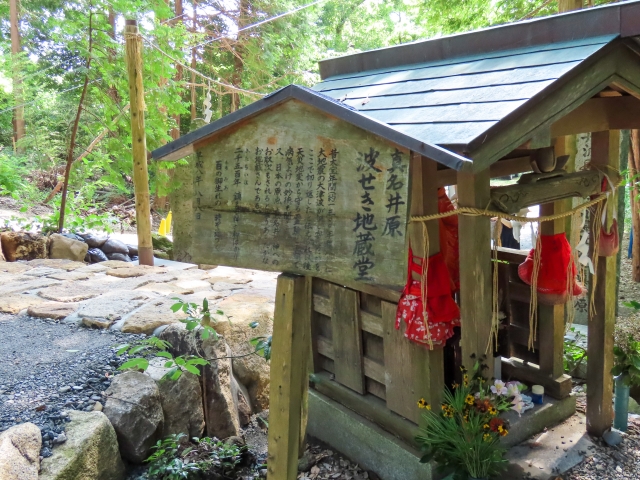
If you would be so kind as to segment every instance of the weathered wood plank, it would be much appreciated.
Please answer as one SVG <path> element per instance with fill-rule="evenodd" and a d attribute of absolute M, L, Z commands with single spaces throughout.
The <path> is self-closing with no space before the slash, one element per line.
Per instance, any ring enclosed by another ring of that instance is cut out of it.
<path fill-rule="evenodd" d="M 571 394 L 572 384 L 570 376 L 563 374 L 556 378 L 552 378 L 545 374 L 543 374 L 537 366 L 530 364 L 526 364 L 519 359 L 512 358 L 508 359 L 502 358 L 502 365 L 503 379 L 508 380 L 515 379 L 527 384 L 538 384 L 544 386 L 545 393 L 557 399 L 565 398 Z"/>
<path fill-rule="evenodd" d="M 613 419 L 612 401 L 613 383 L 611 372 L 613 365 L 613 352 L 615 317 L 615 310 L 617 301 L 616 290 L 616 280 L 617 268 L 616 256 L 606 257 L 597 256 L 597 278 L 592 278 L 592 286 L 595 282 L 595 289 L 590 293 L 594 296 L 595 314 L 589 314 L 588 326 L 589 330 L 587 346 L 587 380 L 589 387 L 587 393 L 587 431 L 593 435 L 600 436 L 611 427 Z M 592 138 L 592 164 L 611 167 L 616 170 L 620 168 L 620 131 L 593 133 Z M 608 219 L 613 219 L 612 210 L 618 207 L 614 196 L 607 204 Z M 592 218 L 591 239 L 596 229 L 601 229 L 601 224 Z"/>
<path fill-rule="evenodd" d="M 492 206 L 506 213 L 516 213 L 525 207 L 573 197 L 584 198 L 599 193 L 602 178 L 602 174 L 597 171 L 582 171 L 584 172 L 568 173 L 562 176 L 539 181 L 534 183 L 522 183 L 492 188 L 491 193 Z"/>
<path fill-rule="evenodd" d="M 384 329 L 382 323 L 382 318 L 364 311 L 361 311 L 361 326 L 364 331 L 368 332 L 381 337 L 384 335 Z"/>
<path fill-rule="evenodd" d="M 270 417 L 270 426 L 268 436 L 268 479 L 273 480 L 295 480 L 297 476 L 297 465 L 301 432 L 304 391 L 308 386 L 307 364 L 309 355 L 311 284 L 303 277 L 281 274 L 278 278 L 276 293 L 272 347 L 273 351 L 271 362 Z"/>
<path fill-rule="evenodd" d="M 198 150 L 194 168 L 194 235 L 190 253 L 195 263 L 217 264 L 320 276 L 344 285 L 349 282 L 402 286 L 406 262 L 403 254 L 408 216 L 408 151 L 400 149 L 363 130 L 336 118 L 329 117 L 300 102 L 290 100 L 248 120 L 239 128 Z"/>
<path fill-rule="evenodd" d="M 420 411 L 417 406 L 417 402 L 423 397 L 430 405 L 439 405 L 444 385 L 443 349 L 439 347 L 430 352 L 426 347 L 411 342 L 404 337 L 402 332 L 394 328 L 396 305 L 383 302 L 383 320 L 385 328 L 384 349 L 386 374 L 385 379 L 387 406 L 390 410 L 418 424 L 421 419 Z"/>
<path fill-rule="evenodd" d="M 363 351 L 358 292 L 342 287 L 334 286 L 332 297 L 332 306 L 331 319 L 333 335 L 333 347 L 336 379 L 339 383 L 348 387 L 361 394 L 365 393 L 363 361 Z"/>
<path fill-rule="evenodd" d="M 462 360 L 465 366 L 471 368 L 474 362 L 470 355 L 480 356 L 486 353 L 491 333 L 492 311 L 492 264 L 491 260 L 490 219 L 484 216 L 463 216 L 459 216 L 460 284 L 461 334 Z M 475 175 L 459 172 L 458 177 L 458 202 L 460 206 L 485 209 L 490 199 L 489 168 Z M 490 379 L 493 375 L 493 362 L 489 361 L 486 377 Z"/>
<path fill-rule="evenodd" d="M 314 385 L 314 389 L 323 394 L 335 400 L 348 408 L 379 425 L 383 428 L 401 438 L 409 445 L 416 446 L 415 442 L 415 438 L 418 433 L 418 426 L 414 423 L 389 410 L 383 401 L 370 395 L 362 396 L 330 379 L 330 374 L 318 374 L 318 380 Z"/>
<path fill-rule="evenodd" d="M 592 98 L 556 122 L 551 127 L 551 135 L 555 138 L 562 136 L 582 133 L 613 130 L 635 129 L 640 128 L 640 100 L 632 96 L 619 96 L 610 98 Z"/>
<path fill-rule="evenodd" d="M 321 295 L 315 294 L 313 296 L 313 306 L 315 311 L 324 315 L 330 317 L 332 313 L 331 299 Z"/>
<path fill-rule="evenodd" d="M 364 375 L 382 384 L 385 382 L 385 366 L 371 359 L 364 357 L 363 361 Z M 318 353 L 327 359 L 334 360 L 334 351 L 333 342 L 326 337 L 322 336 L 318 336 L 317 341 L 318 349 Z M 335 374 L 335 360 L 330 369 L 324 369 Z"/>

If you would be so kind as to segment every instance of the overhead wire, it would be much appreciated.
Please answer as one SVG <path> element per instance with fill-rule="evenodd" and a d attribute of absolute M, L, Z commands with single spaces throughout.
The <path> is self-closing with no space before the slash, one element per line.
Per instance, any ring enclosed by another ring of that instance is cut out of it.
<path fill-rule="evenodd" d="M 256 27 L 276 20 L 308 8 L 323 2 L 327 0 L 316 0 L 310 3 L 280 14 L 274 16 L 247 26 L 237 30 L 236 34 Z M 188 48 L 198 48 L 209 44 L 219 40 L 227 37 L 227 35 L 222 35 Z"/>

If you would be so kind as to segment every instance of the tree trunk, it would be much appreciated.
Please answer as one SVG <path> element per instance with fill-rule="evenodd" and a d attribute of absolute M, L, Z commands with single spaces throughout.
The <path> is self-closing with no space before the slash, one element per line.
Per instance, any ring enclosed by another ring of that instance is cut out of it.
<path fill-rule="evenodd" d="M 559 13 L 562 13 L 580 9 L 584 7 L 583 0 L 558 0 L 558 9 Z"/>
<path fill-rule="evenodd" d="M 13 90 L 15 102 L 14 117 L 14 139 L 17 153 L 23 153 L 24 150 L 20 143 L 25 135 L 25 126 L 24 115 L 22 78 L 20 70 L 20 63 L 21 41 L 19 27 L 18 0 L 10 0 L 10 27 L 13 79 Z"/>
<path fill-rule="evenodd" d="M 640 282 L 640 203 L 638 199 L 639 192 L 638 185 L 638 173 L 640 170 L 640 130 L 632 130 L 631 133 L 629 155 L 629 175 L 631 179 L 630 200 L 632 215 L 633 240 L 632 247 L 632 278 L 634 282 Z"/>
<path fill-rule="evenodd" d="M 241 87 L 243 72 L 244 74 L 244 60 L 243 55 L 244 51 L 243 40 L 243 35 L 241 31 L 238 35 L 234 48 L 234 71 L 231 82 L 234 87 Z M 241 0 L 239 3 L 239 8 L 237 24 L 238 30 L 241 30 L 247 23 L 249 4 L 249 0 Z M 240 96 L 238 91 L 233 91 L 231 94 L 231 104 L 230 111 L 234 112 L 240 108 Z"/>
<path fill-rule="evenodd" d="M 191 109 L 190 109 L 192 125 L 197 116 L 196 103 L 196 89 L 195 85 L 196 79 L 195 71 L 196 67 L 196 48 L 192 48 L 191 53 L 191 93 Z M 193 22 L 192 27 L 194 34 L 197 29 L 197 4 L 196 0 L 193 0 Z M 192 127 L 193 130 L 193 124 Z"/>

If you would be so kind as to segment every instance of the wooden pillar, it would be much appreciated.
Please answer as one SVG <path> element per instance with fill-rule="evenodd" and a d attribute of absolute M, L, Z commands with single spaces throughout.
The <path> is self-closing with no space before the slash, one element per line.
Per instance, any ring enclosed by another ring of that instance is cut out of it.
<path fill-rule="evenodd" d="M 561 377 L 564 373 L 563 356 L 565 324 L 565 305 L 546 305 L 539 303 L 538 308 L 539 321 L 537 333 L 539 341 L 540 367 L 541 373 L 554 379 Z M 565 232 L 566 228 L 566 222 L 564 218 L 549 222 L 542 222 L 541 227 L 541 235 L 553 235 Z M 567 199 L 540 205 L 540 216 L 552 215 L 564 211 L 567 206 Z M 564 136 L 556 141 L 555 150 L 556 156 L 568 154 Z"/>
<path fill-rule="evenodd" d="M 281 273 L 277 280 L 272 347 L 270 383 L 270 411 L 268 441 L 268 480 L 295 480 L 298 474 L 297 467 L 301 437 L 302 415 L 304 408 L 304 400 L 308 386 L 308 366 L 310 340 L 311 282 L 308 278 Z"/>
<path fill-rule="evenodd" d="M 491 235 L 490 217 L 486 216 L 477 216 L 459 215 L 459 222 L 461 329 L 461 343 L 463 364 L 469 368 L 473 365 L 472 353 L 477 356 L 485 354 L 491 333 L 492 319 L 492 296 Z M 476 174 L 458 171 L 458 206 L 485 209 L 490 202 L 490 173 L 488 168 Z M 489 369 L 485 371 L 487 379 L 494 376 L 494 363 L 490 360 L 486 362 Z"/>
<path fill-rule="evenodd" d="M 616 256 L 597 257 L 597 268 L 595 282 L 595 290 L 589 294 L 594 295 L 596 312 L 589 315 L 587 357 L 587 432 L 599 437 L 611 427 L 613 416 L 612 403 L 613 381 L 611 371 L 613 364 L 613 353 L 616 294 Z M 592 165 L 602 167 L 604 171 L 608 170 L 607 165 L 617 170 L 619 166 L 620 154 L 619 150 L 620 134 L 618 130 L 592 133 Z M 611 222 L 613 209 L 617 208 L 615 197 L 610 197 L 607 203 L 608 228 Z M 595 229 L 601 228 L 600 223 L 592 218 L 591 229 L 592 248 Z"/>
<path fill-rule="evenodd" d="M 421 420 L 421 413 L 417 406 L 417 401 L 423 397 L 430 405 L 439 405 L 444 387 L 444 372 L 443 349 L 438 347 L 430 351 L 427 347 L 413 343 L 404 337 L 404 327 L 396 331 L 394 324 L 396 305 L 383 301 L 382 306 L 385 329 L 384 346 L 385 364 L 394 372 L 386 378 L 387 396 L 387 407 L 416 422 Z M 437 163 L 418 154 L 412 153 L 410 165 L 411 191 L 410 213 L 414 216 L 433 214 L 438 212 L 438 204 L 436 175 Z M 426 258 L 440 251 L 438 221 L 432 221 L 427 224 L 429 236 L 429 252 L 425 252 L 422 224 L 414 223 L 409 225 L 409 236 L 414 257 Z M 420 275 L 414 274 L 414 278 L 420 280 Z"/>
<path fill-rule="evenodd" d="M 142 37 L 140 36 L 136 20 L 125 20 L 126 58 L 129 82 L 133 159 L 133 175 L 136 209 L 136 225 L 138 240 L 139 264 L 153 266 L 154 262 L 151 230 L 149 183 L 147 165 L 147 155 L 144 111 L 145 105 L 142 72 Z"/>

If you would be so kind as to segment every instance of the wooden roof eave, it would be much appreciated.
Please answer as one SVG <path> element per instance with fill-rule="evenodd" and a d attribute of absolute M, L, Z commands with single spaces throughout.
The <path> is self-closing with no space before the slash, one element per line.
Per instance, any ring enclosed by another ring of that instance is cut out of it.
<path fill-rule="evenodd" d="M 542 131 L 550 128 L 553 123 L 579 106 L 610 84 L 619 81 L 627 88 L 640 92 L 637 86 L 628 78 L 640 78 L 640 57 L 626 47 L 622 40 L 616 40 L 598 52 L 571 71 L 540 92 L 471 142 L 461 151 L 473 160 L 473 172 L 480 172 Z"/>
<path fill-rule="evenodd" d="M 294 99 L 305 103 L 327 114 L 345 121 L 387 140 L 456 170 L 468 170 L 472 168 L 471 161 L 467 158 L 439 146 L 425 143 L 391 128 L 387 125 L 363 114 L 354 109 L 307 88 L 295 85 L 289 85 L 237 111 L 227 115 L 203 127 L 157 149 L 152 152 L 152 159 L 168 161 L 177 160 L 193 153 L 199 145 L 206 142 L 208 138 L 215 136 L 241 122 L 258 115 L 266 110 L 286 101 Z"/>

